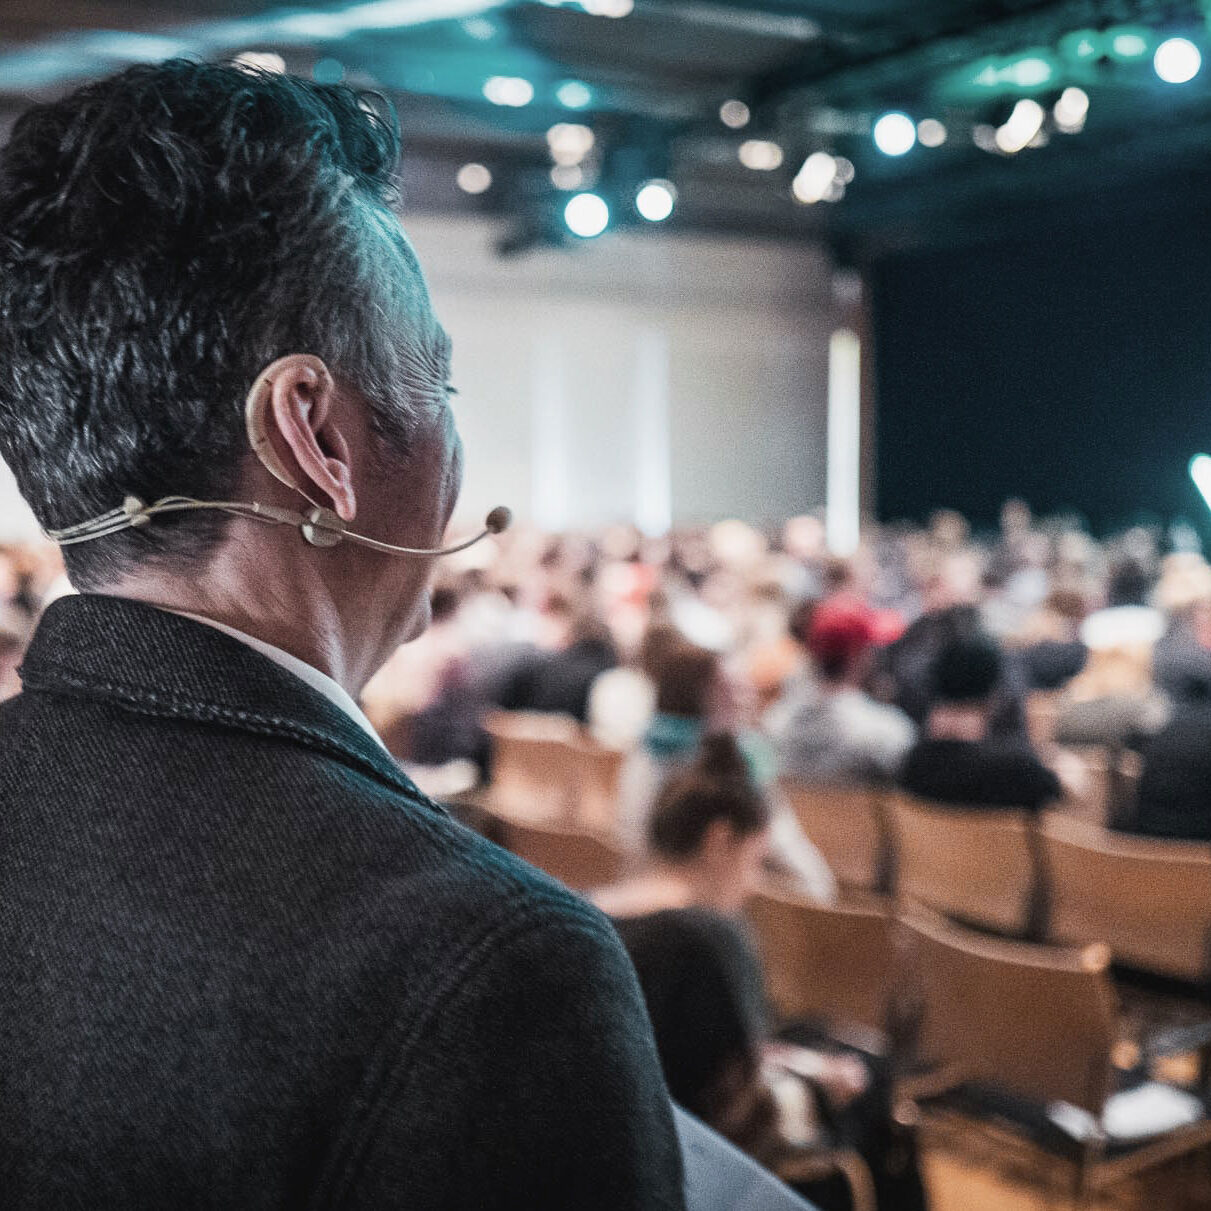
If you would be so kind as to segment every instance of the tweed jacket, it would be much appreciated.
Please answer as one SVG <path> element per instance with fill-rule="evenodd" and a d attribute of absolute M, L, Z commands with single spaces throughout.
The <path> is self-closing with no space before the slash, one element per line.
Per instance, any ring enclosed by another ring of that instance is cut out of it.
<path fill-rule="evenodd" d="M 457 824 L 416 790 L 383 749 L 338 707 L 282 667 L 214 628 L 128 600 L 86 594 L 56 601 L 41 620 L 22 668 L 23 692 L 0 708 L 0 1206 L 10 1211 L 38 1208 L 509 1208 L 662 1209 L 682 1206 L 680 1161 L 666 1091 L 634 972 L 605 918 L 553 882 Z"/>

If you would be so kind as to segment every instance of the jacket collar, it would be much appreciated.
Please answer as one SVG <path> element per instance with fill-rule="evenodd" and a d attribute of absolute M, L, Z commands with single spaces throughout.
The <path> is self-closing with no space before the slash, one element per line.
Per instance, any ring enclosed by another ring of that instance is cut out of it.
<path fill-rule="evenodd" d="M 440 811 L 422 795 L 389 755 L 348 714 L 314 688 L 246 644 L 206 624 L 135 601 L 106 595 L 84 594 L 60 598 L 47 608 L 29 645 L 20 673 L 24 690 L 115 702 L 130 711 L 156 717 L 188 720 L 289 739 L 352 766 Z"/>

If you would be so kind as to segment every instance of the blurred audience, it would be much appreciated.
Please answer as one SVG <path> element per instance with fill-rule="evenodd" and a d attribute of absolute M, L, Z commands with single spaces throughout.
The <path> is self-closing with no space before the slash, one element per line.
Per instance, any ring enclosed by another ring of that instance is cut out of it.
<path fill-rule="evenodd" d="M 866 690 L 873 668 L 874 647 L 878 634 L 875 612 L 856 597 L 837 597 L 816 608 L 807 626 L 806 649 L 816 676 L 795 679 L 779 702 L 765 715 L 765 726 L 775 746 L 779 775 L 816 785 L 858 786 L 893 783 L 917 731 L 906 715 L 896 707 L 876 701 Z"/>
<path fill-rule="evenodd" d="M 983 635 L 951 639 L 939 652 L 930 669 L 929 680 L 934 705 L 928 716 L 924 734 L 906 756 L 901 777 L 902 787 L 918 797 L 935 802 L 969 807 L 1038 809 L 1063 795 L 1058 776 L 1042 763 L 1026 743 L 994 736 L 990 730 L 996 688 L 1001 681 L 1003 660 L 996 643 Z"/>
<path fill-rule="evenodd" d="M 593 900 L 612 917 L 639 975 L 672 1098 L 775 1171 L 805 1145 L 855 1146 L 871 1167 L 882 1207 L 909 1210 L 924 1207 L 924 1195 L 909 1147 L 890 1145 L 892 1126 L 883 1088 L 856 1052 L 816 1050 L 773 1041 L 767 1020 L 760 964 L 739 915 L 747 896 L 759 886 L 763 856 L 770 842 L 771 807 L 752 780 L 744 757 L 730 736 L 711 736 L 703 743 L 697 760 L 662 786 L 648 823 L 648 866 L 642 873 L 597 893 Z M 811 1184 L 803 1190 L 823 1208 L 847 1206 L 843 1189 L 835 1180 Z"/>
<path fill-rule="evenodd" d="M 662 783 L 697 759 L 704 737 L 713 733 L 733 734 L 751 775 L 761 784 L 769 783 L 775 770 L 768 742 L 754 729 L 744 726 L 746 713 L 718 654 L 684 641 L 666 650 L 656 664 L 656 710 L 638 746 L 629 754 L 620 777 L 618 801 L 618 838 L 633 856 L 643 851 L 649 817 Z M 803 833 L 791 809 L 779 799 L 774 806 L 769 861 L 795 879 L 805 894 L 825 902 L 836 899 L 836 882 L 823 858 Z"/>

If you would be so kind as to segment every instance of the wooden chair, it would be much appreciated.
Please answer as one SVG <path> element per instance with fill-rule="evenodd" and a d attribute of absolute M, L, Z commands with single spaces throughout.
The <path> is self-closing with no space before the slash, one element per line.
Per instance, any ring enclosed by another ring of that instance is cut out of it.
<path fill-rule="evenodd" d="M 1046 914 L 1046 881 L 1041 863 L 1036 821 L 1027 810 L 992 810 L 934 805 L 900 794 L 892 803 L 897 865 L 896 889 L 899 900 L 921 904 L 960 921 L 1002 933 L 1023 936 L 1039 936 Z"/>
<path fill-rule="evenodd" d="M 779 790 L 793 810 L 803 830 L 820 852 L 841 884 L 858 889 L 881 891 L 887 890 L 890 875 L 889 862 L 890 842 L 882 793 L 872 788 L 836 788 L 807 785 L 792 779 L 781 779 L 778 784 Z"/>
<path fill-rule="evenodd" d="M 1132 837 L 1107 831 L 1058 814 L 1048 814 L 1041 831 L 1051 883 L 1050 937 L 1059 943 L 1105 942 L 1116 961 L 1134 968 L 1204 985 L 1211 981 L 1211 844 Z"/>
<path fill-rule="evenodd" d="M 573 817 L 579 826 L 607 835 L 613 835 L 617 827 L 617 807 L 619 778 L 626 754 L 620 750 L 607 748 L 590 739 L 581 736 L 567 743 L 568 751 L 566 755 L 571 780 L 573 799 Z"/>
<path fill-rule="evenodd" d="M 766 980 L 767 994 L 777 1014 L 786 1021 L 809 1020 L 821 1024 L 827 1032 L 841 1039 L 853 1024 L 883 1036 L 887 1030 L 896 964 L 894 960 L 894 917 L 871 909 L 821 905 L 786 890 L 767 888 L 749 898 L 745 912 L 754 930 Z"/>
<path fill-rule="evenodd" d="M 1050 1171 L 1063 1173 L 1079 1207 L 1095 1191 L 1211 1142 L 1207 1119 L 1128 1144 L 1111 1144 L 1097 1128 L 1113 1086 L 1112 1050 L 1116 1039 L 1116 1008 L 1106 946 L 1066 949 L 996 939 L 966 931 L 931 916 L 916 914 L 904 919 L 923 1000 L 921 1051 L 936 1067 L 932 1076 L 905 1086 L 927 1130 L 957 1131 L 961 1147 L 964 1133 L 977 1133 L 983 1143 L 999 1145 L 1038 1178 Z M 1017 1119 L 1016 1107 L 1049 1107 L 1058 1102 L 1085 1112 L 1093 1131 L 1081 1137 L 1068 1134 L 1046 1117 Z M 995 1100 L 987 1113 L 979 1095 L 986 1091 L 1015 1101 Z"/>
<path fill-rule="evenodd" d="M 482 831 L 516 856 L 547 873 L 574 891 L 585 892 L 614 882 L 621 877 L 624 867 L 624 856 L 603 838 L 587 831 L 495 815 Z"/>
<path fill-rule="evenodd" d="M 494 712 L 485 719 L 484 727 L 492 743 L 492 777 L 485 794 L 487 806 L 516 819 L 537 822 L 570 821 L 574 816 L 576 788 L 571 762 L 571 746 L 579 740 L 580 730 L 575 720 L 565 716 L 520 712 Z"/>

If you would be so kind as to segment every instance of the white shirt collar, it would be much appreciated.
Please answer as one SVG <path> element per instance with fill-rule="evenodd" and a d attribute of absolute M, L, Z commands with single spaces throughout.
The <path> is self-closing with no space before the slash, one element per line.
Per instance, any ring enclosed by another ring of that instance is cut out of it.
<path fill-rule="evenodd" d="M 369 720 L 349 693 L 328 675 L 284 650 L 215 620 L 183 611 L 171 611 L 180 615 L 218 630 L 247 645 L 296 676 L 325 697 L 344 712 L 385 750 L 385 746 Z"/>

